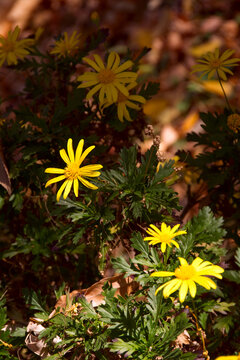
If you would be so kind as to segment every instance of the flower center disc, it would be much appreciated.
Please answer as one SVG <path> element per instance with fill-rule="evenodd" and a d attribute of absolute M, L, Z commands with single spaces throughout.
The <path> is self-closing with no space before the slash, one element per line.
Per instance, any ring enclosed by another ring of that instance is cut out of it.
<path fill-rule="evenodd" d="M 8 41 L 1 47 L 3 47 L 5 52 L 10 52 L 14 51 L 15 47 L 13 42 L 9 41 Z"/>
<path fill-rule="evenodd" d="M 100 71 L 98 75 L 98 79 L 100 83 L 107 84 L 112 83 L 115 79 L 115 74 L 109 69 L 104 69 Z"/>
<path fill-rule="evenodd" d="M 65 169 L 65 175 L 68 179 L 73 180 L 73 179 L 77 179 L 79 175 L 79 169 L 80 171 L 78 164 L 74 163 L 70 163 Z"/>
<path fill-rule="evenodd" d="M 191 265 L 183 265 L 181 266 L 175 270 L 175 276 L 180 279 L 182 280 L 186 280 L 191 279 L 195 276 L 196 272 L 195 268 Z"/>
<path fill-rule="evenodd" d="M 221 61 L 217 59 L 218 60 L 214 60 L 211 62 L 211 66 L 215 69 L 218 69 L 221 65 Z"/>
<path fill-rule="evenodd" d="M 118 103 L 125 102 L 128 98 L 120 92 L 118 92 L 118 97 L 117 101 Z"/>

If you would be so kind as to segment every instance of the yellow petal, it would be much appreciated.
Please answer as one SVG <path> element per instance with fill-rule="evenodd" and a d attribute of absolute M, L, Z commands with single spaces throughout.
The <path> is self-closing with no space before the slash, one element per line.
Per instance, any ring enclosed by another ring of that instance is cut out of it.
<path fill-rule="evenodd" d="M 139 105 L 137 105 L 130 101 L 126 101 L 126 106 L 133 109 L 138 110 L 140 109 Z"/>
<path fill-rule="evenodd" d="M 60 198 L 62 193 L 68 182 L 68 180 L 64 181 L 64 182 L 59 189 L 57 193 L 57 200 L 58 202 Z"/>
<path fill-rule="evenodd" d="M 154 230 L 155 230 L 156 233 L 161 234 L 161 232 L 155 225 L 151 224 L 150 223 L 150 227 Z M 151 230 L 150 228 L 149 231 Z"/>
<path fill-rule="evenodd" d="M 107 67 L 109 70 L 112 66 L 114 62 L 116 55 L 117 54 L 113 52 L 112 51 L 108 57 L 107 63 Z"/>
<path fill-rule="evenodd" d="M 75 162 L 78 162 L 80 159 L 82 152 L 84 144 L 84 140 L 82 139 L 81 139 L 78 144 L 76 151 L 75 158 Z"/>
<path fill-rule="evenodd" d="M 111 69 L 114 70 L 119 66 L 120 62 L 120 58 L 118 54 L 117 53 L 113 53 L 115 54 L 115 62 L 113 64 Z"/>
<path fill-rule="evenodd" d="M 81 170 L 92 172 L 93 171 L 99 170 L 104 167 L 100 164 L 89 164 L 91 165 L 87 165 L 83 167 L 81 167 Z"/>
<path fill-rule="evenodd" d="M 166 242 L 162 242 L 161 245 L 161 251 L 164 253 L 166 250 Z"/>
<path fill-rule="evenodd" d="M 216 288 L 216 284 L 210 279 L 206 277 L 200 276 L 195 276 L 194 279 L 194 281 L 208 290 L 212 289 L 211 288 L 211 287 L 215 289 Z"/>
<path fill-rule="evenodd" d="M 139 102 L 143 104 L 146 103 L 146 99 L 143 97 L 139 95 L 130 95 L 129 98 L 131 100 Z M 129 90 L 129 86 L 127 87 Z M 130 85 L 132 84 L 128 84 Z"/>
<path fill-rule="evenodd" d="M 174 279 L 170 280 L 168 283 L 164 284 L 167 286 L 165 286 L 163 291 L 163 295 L 165 298 L 168 297 L 180 287 L 182 283 L 182 280 L 178 279 Z"/>
<path fill-rule="evenodd" d="M 64 174 L 65 172 L 65 170 L 64 169 L 54 168 L 47 168 L 45 171 L 45 173 L 61 174 Z"/>
<path fill-rule="evenodd" d="M 123 104 L 118 104 L 117 108 L 117 112 L 118 118 L 121 122 L 124 122 L 123 118 L 123 114 L 124 106 Z"/>
<path fill-rule="evenodd" d="M 78 177 L 78 178 L 82 183 L 82 184 L 88 188 L 93 189 L 91 190 L 95 190 L 99 188 L 85 179 L 81 177 Z"/>
<path fill-rule="evenodd" d="M 74 193 L 77 198 L 78 196 L 78 192 L 79 184 L 78 179 L 74 179 L 73 185 L 74 189 Z"/>
<path fill-rule="evenodd" d="M 188 291 L 188 282 L 185 280 L 183 280 L 181 286 L 179 290 L 179 299 L 181 303 L 184 302 L 185 299 Z"/>
<path fill-rule="evenodd" d="M 178 248 L 179 248 L 179 244 L 174 240 L 171 240 L 171 243 L 177 247 Z"/>
<path fill-rule="evenodd" d="M 132 119 L 131 119 L 128 111 L 125 105 L 122 106 L 124 106 L 123 109 L 123 115 L 125 118 L 126 119 L 129 121 L 132 121 Z"/>
<path fill-rule="evenodd" d="M 195 297 L 197 289 L 195 284 L 193 280 L 189 279 L 190 280 L 187 280 L 190 293 L 193 298 Z"/>
<path fill-rule="evenodd" d="M 182 257 L 178 257 L 178 258 L 180 262 L 181 266 L 187 266 L 188 265 L 187 261 L 183 258 Z"/>
<path fill-rule="evenodd" d="M 45 187 L 47 187 L 53 183 L 55 183 L 65 179 L 66 178 L 65 175 L 61 175 L 61 176 L 56 177 L 50 180 L 46 183 Z"/>
<path fill-rule="evenodd" d="M 81 59 L 93 68 L 98 72 L 101 70 L 99 66 L 92 60 L 86 57 L 83 57 L 83 59 Z"/>
<path fill-rule="evenodd" d="M 64 191 L 63 198 L 66 199 L 70 191 L 72 186 L 73 180 L 68 180 Z"/>
<path fill-rule="evenodd" d="M 121 78 L 136 78 L 137 76 L 137 74 L 133 72 L 122 72 L 116 75 L 116 76 L 121 82 Z"/>
<path fill-rule="evenodd" d="M 86 157 L 95 147 L 94 145 L 89 147 L 82 153 L 82 154 L 79 160 L 79 167 L 83 161 Z"/>
<path fill-rule="evenodd" d="M 167 277 L 175 275 L 175 272 L 163 271 L 156 271 L 158 272 L 154 272 L 149 276 L 154 277 Z"/>
<path fill-rule="evenodd" d="M 99 84 L 97 85 L 92 89 L 89 91 L 86 97 L 87 100 L 89 100 L 102 86 L 102 84 Z"/>
<path fill-rule="evenodd" d="M 100 56 L 96 54 L 92 55 L 94 56 L 95 61 L 99 67 L 101 69 L 105 69 L 104 63 L 103 62 Z"/>
<path fill-rule="evenodd" d="M 124 71 L 125 70 L 129 68 L 133 65 L 133 62 L 129 60 L 125 62 L 116 69 L 115 72 L 117 74 Z"/>
<path fill-rule="evenodd" d="M 68 155 L 69 157 L 71 162 L 74 162 L 74 153 L 72 144 L 72 140 L 73 139 L 69 138 L 67 144 Z"/>
<path fill-rule="evenodd" d="M 172 228 L 170 232 L 171 232 L 172 235 L 180 226 L 180 224 L 178 224 L 176 225 Z"/>
<path fill-rule="evenodd" d="M 68 164 L 70 164 L 71 163 L 69 158 L 65 150 L 66 149 L 61 149 L 60 151 L 60 155 L 64 161 Z"/>
<path fill-rule="evenodd" d="M 112 100 L 113 102 L 117 102 L 118 96 L 118 92 L 116 88 L 112 85 L 110 83 L 109 88 L 110 89 L 112 96 Z"/>

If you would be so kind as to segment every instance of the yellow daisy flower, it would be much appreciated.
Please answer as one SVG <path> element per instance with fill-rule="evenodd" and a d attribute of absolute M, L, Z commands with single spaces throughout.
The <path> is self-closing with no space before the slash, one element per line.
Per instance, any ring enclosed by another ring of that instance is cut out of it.
<path fill-rule="evenodd" d="M 192 73 L 195 72 L 203 72 L 203 73 L 200 78 L 201 78 L 205 75 L 208 74 L 208 79 L 210 79 L 215 75 L 213 74 L 218 74 L 221 79 L 226 80 L 227 80 L 227 78 L 226 73 L 232 75 L 233 75 L 233 72 L 228 67 L 232 67 L 240 65 L 238 63 L 240 60 L 239 58 L 235 58 L 229 59 L 234 52 L 234 50 L 226 50 L 220 57 L 220 53 L 218 48 L 213 52 L 209 52 L 205 54 L 202 58 L 202 59 L 197 60 L 200 64 L 195 65 L 194 64 Z"/>
<path fill-rule="evenodd" d="M 125 62 L 120 65 L 120 58 L 118 54 L 112 51 L 108 56 L 107 65 L 105 66 L 100 56 L 96 54 L 93 55 L 95 60 L 94 61 L 86 57 L 83 58 L 83 62 L 84 61 L 93 68 L 97 72 L 86 72 L 82 75 L 77 78 L 78 81 L 83 81 L 83 83 L 78 86 L 79 88 L 94 87 L 87 93 L 86 99 L 89 100 L 93 95 L 99 91 L 99 100 L 101 104 L 103 104 L 106 96 L 108 102 L 111 103 L 117 102 L 118 98 L 118 91 L 127 97 L 129 96 L 128 90 L 124 84 L 129 83 L 135 82 L 137 76 L 136 72 L 124 71 L 130 68 L 133 64 L 133 62 L 129 60 Z"/>
<path fill-rule="evenodd" d="M 79 181 L 85 186 L 95 191 L 98 187 L 89 182 L 85 177 L 97 177 L 101 174 L 97 170 L 102 169 L 102 165 L 98 164 L 93 164 L 81 167 L 80 166 L 86 157 L 96 146 L 90 146 L 83 152 L 84 141 L 85 140 L 81 139 L 78 144 L 75 155 L 74 154 L 72 143 L 72 139 L 70 138 L 67 143 L 67 152 L 63 149 L 60 150 L 60 155 L 61 157 L 67 165 L 64 169 L 54 168 L 47 168 L 45 171 L 46 173 L 61 174 L 61 175 L 50 180 L 46 183 L 45 187 L 49 186 L 50 184 L 65 180 L 61 186 L 57 193 L 57 200 L 58 202 L 64 190 L 63 198 L 66 199 L 73 185 L 74 192 L 76 197 L 78 196 Z"/>
<path fill-rule="evenodd" d="M 185 230 L 181 231 L 175 231 L 179 228 L 180 224 L 175 225 L 172 229 L 163 222 L 161 225 L 161 230 L 158 229 L 155 225 L 151 224 L 149 228 L 145 231 L 150 235 L 152 235 L 150 237 L 146 237 L 145 236 L 144 241 L 150 241 L 149 245 L 155 245 L 159 243 L 161 243 L 161 250 L 164 254 L 167 245 L 171 247 L 171 244 L 175 245 L 179 249 L 179 245 L 173 238 L 179 235 L 185 234 L 187 233 Z"/>
<path fill-rule="evenodd" d="M 17 58 L 24 59 L 25 56 L 29 54 L 29 50 L 34 43 L 34 39 L 29 39 L 17 40 L 20 32 L 20 29 L 17 25 L 12 33 L 12 31 L 9 31 L 6 38 L 1 35 L 0 36 L 0 67 L 6 61 L 8 65 L 16 65 L 18 62 Z"/>
<path fill-rule="evenodd" d="M 240 128 L 240 115 L 235 113 L 236 114 L 232 114 L 228 116 L 227 120 L 227 124 L 230 129 L 236 133 L 237 133 Z"/>
<path fill-rule="evenodd" d="M 133 101 L 138 102 L 144 104 L 147 100 L 142 96 L 134 94 L 130 94 L 126 96 L 120 92 L 119 91 L 116 104 L 117 106 L 117 111 L 118 119 L 122 122 L 124 122 L 124 118 L 129 121 L 132 121 L 128 110 L 127 107 L 137 110 L 140 110 L 140 106 L 136 105 Z M 137 84 L 138 83 L 134 82 L 127 85 L 126 88 L 129 91 L 134 88 Z M 110 103 L 106 100 L 104 104 L 102 104 L 102 109 L 112 105 L 112 103 Z"/>
<path fill-rule="evenodd" d="M 240 360 L 240 352 L 238 356 L 235 355 L 234 357 L 234 355 L 230 356 L 221 356 L 215 359 L 216 360 Z"/>
<path fill-rule="evenodd" d="M 162 277 L 175 276 L 176 278 L 169 281 L 162 285 L 156 290 L 155 295 L 163 288 L 163 296 L 166 298 L 170 296 L 174 292 L 179 289 L 179 299 L 181 303 L 184 301 L 189 289 L 191 295 L 194 299 L 197 290 L 195 282 L 208 290 L 212 289 L 210 288 L 216 289 L 216 285 L 208 276 L 213 276 L 222 279 L 221 273 L 225 270 L 219 266 L 215 265 L 208 261 L 203 261 L 200 257 L 196 257 L 190 266 L 184 258 L 179 257 L 180 265 L 174 272 L 164 271 L 160 271 L 152 273 L 151 276 L 155 277 Z"/>
<path fill-rule="evenodd" d="M 58 55 L 58 57 L 72 56 L 76 53 L 80 46 L 80 40 L 81 34 L 78 34 L 77 31 L 74 31 L 70 37 L 68 36 L 67 32 L 64 32 L 63 37 L 59 40 L 55 42 L 55 45 L 53 49 L 50 53 L 50 54 L 54 54 Z"/>

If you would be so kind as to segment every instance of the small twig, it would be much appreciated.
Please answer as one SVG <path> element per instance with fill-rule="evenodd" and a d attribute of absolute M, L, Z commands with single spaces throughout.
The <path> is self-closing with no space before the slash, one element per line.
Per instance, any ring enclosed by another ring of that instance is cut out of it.
<path fill-rule="evenodd" d="M 232 111 L 232 109 L 229 102 L 225 92 L 224 88 L 222 84 L 221 78 L 220 78 L 218 70 L 216 70 L 217 76 L 218 76 L 218 80 L 223 92 L 227 105 L 229 110 Z"/>

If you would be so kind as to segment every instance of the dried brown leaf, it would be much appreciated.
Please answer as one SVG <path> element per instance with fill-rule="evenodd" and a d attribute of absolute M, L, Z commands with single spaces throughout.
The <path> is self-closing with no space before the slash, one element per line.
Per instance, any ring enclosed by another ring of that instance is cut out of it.
<path fill-rule="evenodd" d="M 9 175 L 8 170 L 4 162 L 3 158 L 0 153 L 0 183 L 7 191 L 10 196 L 11 192 L 11 186 L 10 179 Z"/>

